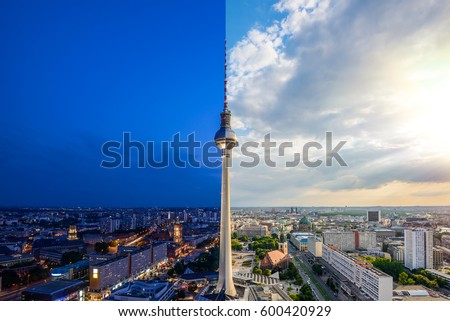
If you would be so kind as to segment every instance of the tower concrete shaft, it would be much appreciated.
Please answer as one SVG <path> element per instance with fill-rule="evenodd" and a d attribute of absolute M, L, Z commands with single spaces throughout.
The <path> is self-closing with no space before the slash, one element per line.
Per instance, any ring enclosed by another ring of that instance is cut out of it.
<path fill-rule="evenodd" d="M 231 164 L 232 149 L 238 145 L 237 137 L 231 126 L 231 113 L 228 108 L 227 97 L 226 58 L 226 51 L 225 49 L 224 80 L 224 108 L 220 115 L 221 119 L 221 124 L 219 129 L 215 135 L 215 144 L 222 152 L 222 175 L 221 198 L 221 213 L 220 236 L 219 278 L 216 290 L 217 293 L 224 291 L 226 295 L 234 297 L 237 296 L 236 290 L 233 282 L 232 267 L 231 236 L 231 224 L 230 201 L 230 184 L 229 171 Z"/>
<path fill-rule="evenodd" d="M 221 198 L 221 213 L 220 236 L 220 249 L 219 272 L 219 277 L 216 292 L 220 292 L 224 290 L 227 295 L 235 297 L 237 294 L 233 281 L 232 266 L 231 232 L 230 194 L 229 169 L 231 165 L 231 157 L 232 151 L 225 148 L 222 152 L 222 175 Z"/>

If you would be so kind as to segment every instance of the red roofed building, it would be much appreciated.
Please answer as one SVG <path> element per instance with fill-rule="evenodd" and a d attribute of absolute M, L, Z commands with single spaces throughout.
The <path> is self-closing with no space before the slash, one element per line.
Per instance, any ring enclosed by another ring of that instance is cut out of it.
<path fill-rule="evenodd" d="M 260 263 L 260 268 L 263 270 L 268 269 L 272 270 L 276 269 L 281 270 L 288 268 L 290 260 L 290 255 L 286 254 L 279 250 L 273 250 L 275 251 L 268 252 L 261 262 Z"/>

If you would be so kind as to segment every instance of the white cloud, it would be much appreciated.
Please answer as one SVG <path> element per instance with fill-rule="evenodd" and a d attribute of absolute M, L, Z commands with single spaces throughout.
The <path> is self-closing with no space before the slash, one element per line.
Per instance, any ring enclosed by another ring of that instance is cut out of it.
<path fill-rule="evenodd" d="M 233 201 L 235 205 L 287 205 L 294 204 L 314 205 L 329 204 L 326 195 L 345 190 L 349 198 L 348 205 L 352 205 L 352 195 L 359 195 L 364 188 L 374 195 L 388 184 L 406 184 L 441 183 L 450 181 L 450 167 L 443 157 L 450 157 L 450 145 L 443 146 L 434 128 L 442 129 L 441 134 L 450 133 L 442 120 L 448 113 L 450 97 L 443 88 L 450 80 L 450 1 L 327 1 L 281 0 L 272 7 L 286 16 L 265 28 L 249 30 L 248 34 L 231 49 L 229 69 L 230 105 L 241 142 L 252 140 L 262 141 L 264 134 L 270 132 L 279 141 L 295 141 L 301 152 L 302 143 L 312 139 L 323 140 L 326 131 L 332 131 L 336 140 L 348 140 L 341 152 L 350 167 L 284 169 L 260 166 L 251 170 L 233 166 Z M 316 199 L 309 195 L 307 201 L 315 204 L 305 204 L 302 195 L 310 194 L 311 190 L 319 191 Z M 235 164 L 243 157 L 238 152 Z M 448 105 L 438 103 L 448 98 Z M 441 113 L 442 117 L 432 116 Z"/>

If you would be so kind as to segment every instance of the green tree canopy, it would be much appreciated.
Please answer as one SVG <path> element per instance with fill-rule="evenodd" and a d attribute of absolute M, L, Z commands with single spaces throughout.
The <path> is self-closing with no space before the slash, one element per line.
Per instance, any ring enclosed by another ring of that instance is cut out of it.
<path fill-rule="evenodd" d="M 244 242 L 248 242 L 249 240 L 248 236 L 241 236 L 240 238 L 239 236 L 239 241 Z"/>
<path fill-rule="evenodd" d="M 252 272 L 256 274 L 262 274 L 263 272 L 261 269 L 256 266 L 254 267 Z"/>
<path fill-rule="evenodd" d="M 270 269 L 266 269 L 263 271 L 263 275 L 268 276 L 270 276 L 272 274 Z"/>
<path fill-rule="evenodd" d="M 312 267 L 312 269 L 316 274 L 321 275 L 323 274 L 323 270 L 321 265 L 317 264 L 313 264 Z"/>
<path fill-rule="evenodd" d="M 76 251 L 71 251 L 63 253 L 61 261 L 62 266 L 63 265 L 72 264 L 77 262 L 83 259 L 83 255 L 80 253 Z"/>
<path fill-rule="evenodd" d="M 242 250 L 243 247 L 238 240 L 234 239 L 233 238 L 231 244 L 232 250 L 238 251 Z"/>
<path fill-rule="evenodd" d="M 9 288 L 13 286 L 14 285 L 18 285 L 20 281 L 20 279 L 17 273 L 13 270 L 5 270 L 1 272 L 2 282 L 2 287 L 7 288 Z"/>
<path fill-rule="evenodd" d="M 398 283 L 401 285 L 411 285 L 415 284 L 415 281 L 411 278 L 409 276 L 406 272 L 402 272 L 399 274 Z"/>
<path fill-rule="evenodd" d="M 94 248 L 95 252 L 101 254 L 107 254 L 109 249 L 109 247 L 107 243 L 105 242 L 97 242 L 96 244 L 95 242 Z"/>

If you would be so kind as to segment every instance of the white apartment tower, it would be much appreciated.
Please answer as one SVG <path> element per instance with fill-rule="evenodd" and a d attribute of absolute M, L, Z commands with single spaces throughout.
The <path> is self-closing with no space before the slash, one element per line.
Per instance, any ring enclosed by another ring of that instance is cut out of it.
<path fill-rule="evenodd" d="M 404 235 L 405 241 L 404 245 L 405 253 L 405 261 L 404 265 L 410 270 L 420 268 L 433 269 L 433 232 L 430 230 L 419 228 L 421 229 L 408 229 L 404 231 Z"/>

